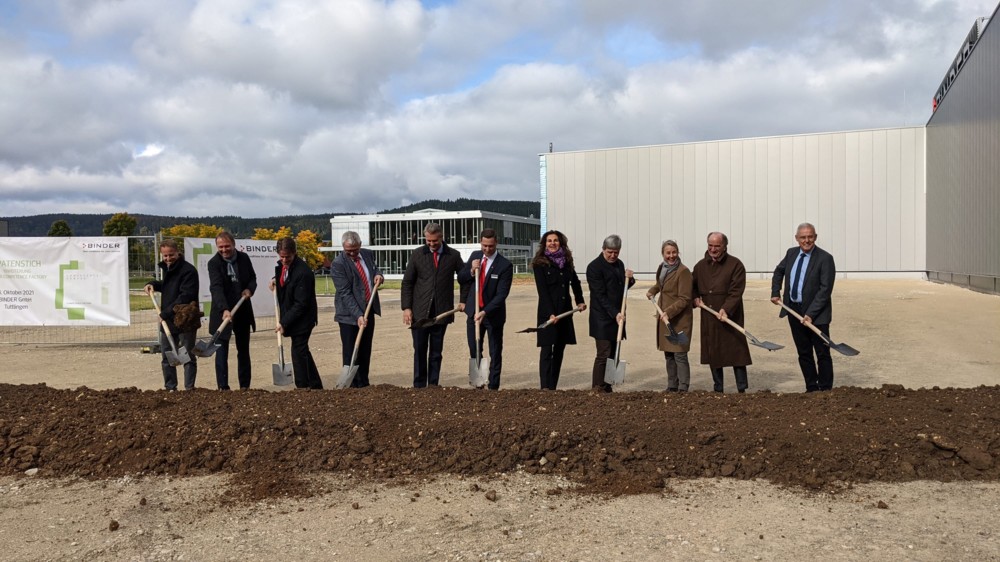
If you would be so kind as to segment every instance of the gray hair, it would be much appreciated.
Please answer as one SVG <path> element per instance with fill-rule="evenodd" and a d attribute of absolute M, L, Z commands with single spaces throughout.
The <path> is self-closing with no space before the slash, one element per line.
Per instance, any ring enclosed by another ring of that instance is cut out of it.
<path fill-rule="evenodd" d="M 804 222 L 800 224 L 799 224 L 797 228 L 796 229 L 796 233 L 805 228 L 812 230 L 814 234 L 816 233 L 816 229 L 814 225 L 808 222 Z"/>
<path fill-rule="evenodd" d="M 671 246 L 678 250 L 679 253 L 679 247 L 676 241 L 672 240 L 673 239 L 668 239 L 663 242 L 661 246 L 661 255 L 667 246 Z"/>
<path fill-rule="evenodd" d="M 354 231 L 345 231 L 342 236 L 342 244 L 349 244 L 352 246 L 360 246 L 362 242 L 358 233 Z"/>
<path fill-rule="evenodd" d="M 707 242 L 713 235 L 717 235 L 722 237 L 723 242 L 723 246 L 728 247 L 728 238 L 725 234 L 721 232 L 714 231 L 709 233 L 706 239 Z"/>
<path fill-rule="evenodd" d="M 617 234 L 612 234 L 605 238 L 603 242 L 602 249 L 620 250 L 622 245 L 621 239 Z"/>
<path fill-rule="evenodd" d="M 431 222 L 426 225 L 424 229 L 424 234 L 442 234 L 442 228 L 440 224 Z"/>

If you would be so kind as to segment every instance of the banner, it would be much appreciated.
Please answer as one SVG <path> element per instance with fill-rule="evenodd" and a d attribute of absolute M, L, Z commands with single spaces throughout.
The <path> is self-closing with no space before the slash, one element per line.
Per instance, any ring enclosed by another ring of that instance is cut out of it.
<path fill-rule="evenodd" d="M 127 237 L 0 237 L 0 326 L 128 326 L 130 322 Z"/>
<path fill-rule="evenodd" d="M 274 307 L 272 294 L 268 289 L 269 280 L 274 276 L 274 271 L 278 260 L 275 240 L 236 239 L 236 248 L 249 256 L 257 277 L 257 289 L 251 300 L 255 317 L 274 317 Z M 214 238 L 184 238 L 185 259 L 197 268 L 199 275 L 199 303 L 205 315 L 203 321 L 206 326 L 210 315 L 211 307 L 210 282 L 207 265 L 217 252 Z"/>

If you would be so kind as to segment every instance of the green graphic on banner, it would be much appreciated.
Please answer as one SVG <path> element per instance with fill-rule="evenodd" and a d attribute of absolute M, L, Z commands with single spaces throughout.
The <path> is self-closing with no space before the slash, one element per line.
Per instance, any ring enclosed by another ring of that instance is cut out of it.
<path fill-rule="evenodd" d="M 211 243 L 205 243 L 199 248 L 193 248 L 192 252 L 193 260 L 193 264 L 196 268 L 198 265 L 199 256 L 208 256 L 210 258 L 216 251 Z M 203 313 L 206 318 L 210 317 L 211 305 L 211 300 L 203 304 Z"/>
<path fill-rule="evenodd" d="M 72 307 L 68 308 L 64 306 L 64 294 L 65 290 L 64 277 L 65 272 L 69 270 L 78 270 L 82 269 L 82 263 L 76 260 L 73 260 L 68 263 L 59 265 L 59 286 L 56 290 L 55 295 L 55 309 L 65 309 L 69 320 L 85 320 L 85 307 Z"/>

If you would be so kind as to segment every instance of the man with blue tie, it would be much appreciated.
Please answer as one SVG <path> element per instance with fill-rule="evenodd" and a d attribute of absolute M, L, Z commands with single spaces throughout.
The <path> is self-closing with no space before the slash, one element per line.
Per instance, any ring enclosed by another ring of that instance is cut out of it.
<path fill-rule="evenodd" d="M 485 228 L 480 235 L 481 251 L 473 252 L 466 265 L 458 274 L 458 281 L 461 286 L 461 301 L 465 303 L 465 311 L 467 315 L 467 332 L 471 358 L 477 358 L 477 348 L 484 332 L 488 338 L 490 362 L 488 388 L 492 390 L 498 390 L 500 385 L 500 375 L 502 367 L 503 331 L 506 318 L 506 307 L 505 302 L 511 288 L 513 276 L 513 267 L 510 261 L 497 252 L 497 232 L 491 228 Z M 479 281 L 479 293 L 474 289 L 477 276 Z M 476 322 L 479 322 L 480 332 L 476 333 Z"/>
<path fill-rule="evenodd" d="M 356 340 L 359 330 L 363 330 L 356 361 L 358 370 L 351 382 L 351 387 L 360 388 L 369 386 L 369 375 L 375 319 L 375 315 L 381 315 L 379 298 L 375 288 L 382 284 L 384 278 L 375 261 L 375 254 L 370 250 L 361 248 L 362 244 L 360 235 L 353 231 L 346 231 L 342 236 L 342 251 L 331 265 L 331 274 L 336 289 L 335 300 L 335 319 L 339 325 L 342 343 L 343 365 L 350 365 Z M 373 299 L 371 309 L 366 316 L 365 312 L 369 299 Z"/>
<path fill-rule="evenodd" d="M 783 307 L 778 317 L 788 316 L 792 336 L 797 349 L 799 365 L 805 380 L 807 392 L 831 390 L 833 385 L 833 368 L 829 346 L 804 324 L 811 323 L 828 337 L 832 313 L 831 296 L 837 270 L 832 255 L 815 245 L 817 234 L 814 226 L 807 222 L 799 225 L 795 236 L 798 246 L 789 249 L 774 271 L 772 279 L 771 301 L 775 304 L 783 303 L 803 317 L 801 321 L 788 314 Z M 785 289 L 783 300 L 780 293 L 784 279 Z"/>

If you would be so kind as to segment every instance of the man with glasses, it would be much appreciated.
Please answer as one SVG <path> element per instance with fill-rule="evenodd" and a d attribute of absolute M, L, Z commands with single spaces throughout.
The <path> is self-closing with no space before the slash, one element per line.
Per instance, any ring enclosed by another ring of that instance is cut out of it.
<path fill-rule="evenodd" d="M 590 336 L 594 338 L 596 343 L 596 354 L 592 374 L 592 390 L 599 392 L 612 392 L 612 386 L 604 381 L 607 362 L 615 346 L 619 325 L 626 322 L 621 306 L 626 280 L 630 288 L 635 282 L 632 270 L 626 268 L 619 258 L 622 242 L 618 235 L 612 234 L 604 240 L 601 254 L 587 266 L 586 276 L 591 299 L 589 322 Z M 621 337 L 625 338 L 624 326 Z"/>
<path fill-rule="evenodd" d="M 799 366 L 805 380 L 806 392 L 831 390 L 833 385 L 833 367 L 829 346 L 806 325 L 810 323 L 829 337 L 829 329 L 832 316 L 831 296 L 836 274 L 836 268 L 833 256 L 816 245 L 817 236 L 814 225 L 806 222 L 798 225 L 795 237 L 798 246 L 790 248 L 773 273 L 772 282 L 771 301 L 777 305 L 782 302 L 803 317 L 801 321 L 788 314 L 783 307 L 778 317 L 788 316 L 792 337 L 797 349 Z M 780 292 L 783 280 L 785 287 L 783 299 Z"/>
<path fill-rule="evenodd" d="M 342 342 L 343 365 L 350 365 L 358 332 L 363 331 L 355 364 L 359 368 L 351 382 L 351 388 L 369 387 L 369 374 L 373 337 L 375 326 L 375 315 L 381 315 L 379 298 L 375 288 L 381 285 L 384 278 L 376 263 L 374 254 L 371 250 L 363 249 L 360 235 L 353 231 L 347 231 L 342 236 L 342 251 L 331 265 L 331 274 L 336 289 L 335 300 L 335 319 L 338 323 Z M 365 313 L 370 298 L 372 305 L 367 317 Z"/>

